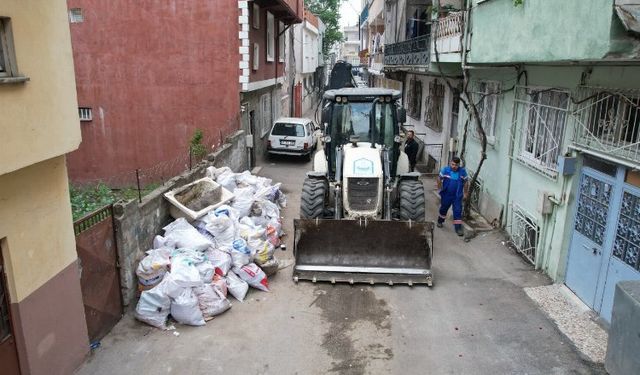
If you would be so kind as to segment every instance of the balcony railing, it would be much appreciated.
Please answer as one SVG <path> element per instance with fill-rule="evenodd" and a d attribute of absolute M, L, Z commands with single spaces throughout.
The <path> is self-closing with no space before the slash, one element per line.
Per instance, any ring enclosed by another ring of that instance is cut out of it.
<path fill-rule="evenodd" d="M 430 60 L 430 35 L 425 35 L 416 38 L 401 42 L 386 45 L 385 47 L 384 64 L 390 66 L 405 66 L 428 65 Z"/>
<path fill-rule="evenodd" d="M 437 44 L 438 52 L 441 53 L 453 53 L 461 51 L 461 37 L 463 30 L 463 23 L 464 21 L 463 12 L 452 12 L 447 16 L 438 20 L 437 23 L 437 27 L 435 43 Z"/>

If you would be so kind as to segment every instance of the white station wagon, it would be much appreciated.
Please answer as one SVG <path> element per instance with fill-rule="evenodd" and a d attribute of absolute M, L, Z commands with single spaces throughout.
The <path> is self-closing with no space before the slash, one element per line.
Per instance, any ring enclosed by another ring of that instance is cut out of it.
<path fill-rule="evenodd" d="M 311 119 L 305 118 L 279 118 L 273 125 L 268 138 L 268 153 L 273 154 L 294 155 L 310 157 L 312 153 L 315 149 L 317 140 L 319 136 L 319 132 Z"/>

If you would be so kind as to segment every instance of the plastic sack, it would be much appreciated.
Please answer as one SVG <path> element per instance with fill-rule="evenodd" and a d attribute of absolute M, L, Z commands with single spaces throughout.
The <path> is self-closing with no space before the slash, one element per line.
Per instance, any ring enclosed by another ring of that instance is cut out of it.
<path fill-rule="evenodd" d="M 193 225 L 199 233 L 205 237 L 208 241 L 215 244 L 215 237 L 208 231 L 206 227 L 207 223 L 201 219 L 200 219 L 193 222 Z"/>
<path fill-rule="evenodd" d="M 171 302 L 168 296 L 165 294 L 163 289 L 157 287 L 142 292 L 135 311 L 135 318 L 141 321 L 157 328 L 166 329 L 166 321 L 170 311 Z"/>
<path fill-rule="evenodd" d="M 270 244 L 274 246 L 274 248 L 280 246 L 281 242 L 279 235 L 278 230 L 275 226 L 271 225 L 267 225 L 266 233 L 267 239 L 267 240 Z"/>
<path fill-rule="evenodd" d="M 251 262 L 251 252 L 247 245 L 245 240 L 241 239 L 238 239 L 233 242 L 233 248 L 231 252 L 232 262 L 233 266 L 238 268 L 242 266 Z"/>
<path fill-rule="evenodd" d="M 179 218 L 162 229 L 165 231 L 165 239 L 175 241 L 177 247 L 182 247 L 202 251 L 206 250 L 212 243 L 208 240 L 183 218 Z"/>
<path fill-rule="evenodd" d="M 215 266 L 209 261 L 205 261 L 195 265 L 200 275 L 200 280 L 201 278 L 202 283 L 207 284 L 211 283 L 212 280 L 215 273 Z"/>
<path fill-rule="evenodd" d="M 242 302 L 246 295 L 249 287 L 248 283 L 244 281 L 232 271 L 227 274 L 226 279 L 226 283 L 228 288 L 228 292 L 233 296 L 239 301 Z"/>
<path fill-rule="evenodd" d="M 199 307 L 198 299 L 191 288 L 186 288 L 179 296 L 172 301 L 170 311 L 173 318 L 178 322 L 182 324 L 197 326 L 205 325 L 205 323 L 202 312 Z"/>
<path fill-rule="evenodd" d="M 275 248 L 270 242 L 264 240 L 260 240 L 260 245 L 257 249 L 254 255 L 254 260 L 257 264 L 261 266 L 267 262 L 272 258 Z"/>
<path fill-rule="evenodd" d="M 224 251 L 217 249 L 210 249 L 205 252 L 205 255 L 208 261 L 211 262 L 214 268 L 214 273 L 221 276 L 225 276 L 231 268 L 232 264 L 232 258 L 230 254 Z"/>
<path fill-rule="evenodd" d="M 240 218 L 244 217 L 249 215 L 254 198 L 253 197 L 253 193 L 254 191 L 252 187 L 246 187 L 242 188 L 237 188 L 234 192 L 235 197 L 231 206 L 237 210 Z"/>
<path fill-rule="evenodd" d="M 162 293 L 173 299 L 177 298 L 186 288 L 178 284 L 174 278 L 173 273 L 167 273 L 161 283 L 155 287 Z"/>
<path fill-rule="evenodd" d="M 246 170 L 242 172 L 235 175 L 235 177 L 236 183 L 239 188 L 251 186 L 249 187 L 253 187 L 254 191 L 256 189 L 255 188 L 258 184 L 260 181 L 258 177 L 251 174 L 249 171 Z"/>
<path fill-rule="evenodd" d="M 226 189 L 230 191 L 235 193 L 237 187 L 236 180 L 236 174 L 231 171 L 228 167 L 225 168 L 221 168 L 215 171 L 216 177 L 216 182 Z"/>
<path fill-rule="evenodd" d="M 260 265 L 260 267 L 264 272 L 267 276 L 271 276 L 277 273 L 279 269 L 280 263 L 275 257 L 271 257 L 268 261 L 263 264 Z"/>
<path fill-rule="evenodd" d="M 222 294 L 217 291 L 215 287 L 210 284 L 206 284 L 192 289 L 197 297 L 199 308 L 204 318 L 211 317 L 221 314 L 230 308 L 231 304 Z"/>
<path fill-rule="evenodd" d="M 222 276 L 215 274 L 213 280 L 211 284 L 212 285 L 226 298 L 228 293 L 228 288 L 226 283 L 226 279 Z"/>
<path fill-rule="evenodd" d="M 196 267 L 192 259 L 186 256 L 179 256 L 172 256 L 171 267 L 171 276 L 173 281 L 178 285 L 182 287 L 187 287 L 187 288 L 201 285 L 202 283 L 199 270 Z"/>
<path fill-rule="evenodd" d="M 223 214 L 218 215 L 208 215 L 207 218 L 206 230 L 214 236 L 214 242 L 217 248 L 224 249 L 228 251 L 232 249 L 232 244 L 236 236 L 236 226 L 234 220 L 228 216 Z"/>
<path fill-rule="evenodd" d="M 260 290 L 268 292 L 269 290 L 267 277 L 263 270 L 254 263 L 250 263 L 239 268 L 234 267 L 233 272 L 239 276 L 243 280 L 253 287 Z"/>
<path fill-rule="evenodd" d="M 136 273 L 139 279 L 140 283 L 146 286 L 157 284 L 162 278 L 167 271 L 168 266 L 170 263 L 170 258 L 171 250 L 166 248 L 160 248 L 158 249 L 148 250 L 145 257 L 140 261 L 136 270 Z"/>

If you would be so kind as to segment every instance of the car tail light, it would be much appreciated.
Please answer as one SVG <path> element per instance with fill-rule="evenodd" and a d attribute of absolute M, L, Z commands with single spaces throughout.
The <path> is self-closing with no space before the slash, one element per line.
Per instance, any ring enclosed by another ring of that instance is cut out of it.
<path fill-rule="evenodd" d="M 305 150 L 308 149 L 308 144 L 306 141 L 304 144 L 304 148 Z"/>

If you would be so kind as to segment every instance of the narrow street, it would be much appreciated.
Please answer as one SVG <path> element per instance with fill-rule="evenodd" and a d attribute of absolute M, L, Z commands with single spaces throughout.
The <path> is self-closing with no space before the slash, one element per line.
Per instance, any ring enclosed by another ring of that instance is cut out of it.
<path fill-rule="evenodd" d="M 284 269 L 270 279 L 271 293 L 265 293 L 252 289 L 243 304 L 234 300 L 232 309 L 203 327 L 189 327 L 176 324 L 176 331 L 162 331 L 136 321 L 130 312 L 102 341 L 101 347 L 94 352 L 77 374 L 100 374 L 167 373 L 190 374 L 220 373 L 233 374 L 538 374 L 591 374 L 603 371 L 584 362 L 572 346 L 525 294 L 521 288 L 551 283 L 547 277 L 535 271 L 517 255 L 501 244 L 502 238 L 497 231 L 482 235 L 466 243 L 456 236 L 450 225 L 435 233 L 434 287 L 337 285 L 302 282 L 296 284 L 291 280 L 292 266 Z M 289 205 L 284 209 L 287 251 L 276 254 L 281 259 L 292 259 L 292 223 L 299 211 L 299 194 L 304 176 L 311 163 L 279 156 L 265 162 L 260 174 L 282 183 Z M 434 198 L 428 194 L 428 216 L 436 217 Z M 433 187 L 433 180 L 426 179 L 425 187 Z"/>

